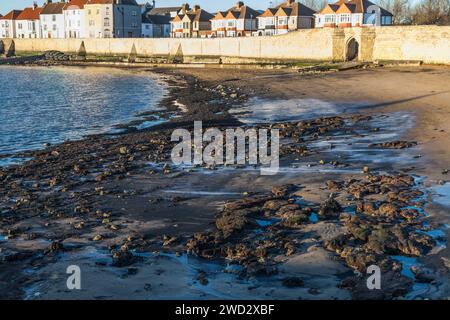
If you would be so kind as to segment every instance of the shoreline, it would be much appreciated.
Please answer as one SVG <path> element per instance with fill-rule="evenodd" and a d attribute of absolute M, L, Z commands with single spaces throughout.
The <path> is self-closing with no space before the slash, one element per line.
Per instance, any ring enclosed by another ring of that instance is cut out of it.
<path fill-rule="evenodd" d="M 125 272 L 131 284 L 140 283 L 143 274 L 156 272 L 140 259 L 139 252 L 168 251 L 184 258 L 187 244 L 189 249 L 202 256 L 203 245 L 209 246 L 211 238 L 204 245 L 202 237 L 215 237 L 214 230 L 218 217 L 226 217 L 227 212 L 219 209 L 227 200 L 235 215 L 238 210 L 247 210 L 246 200 L 256 207 L 264 200 L 263 204 L 275 206 L 291 205 L 290 198 L 299 196 L 285 191 L 274 198 L 268 195 L 272 187 L 288 182 L 296 181 L 308 190 L 301 192 L 301 198 L 308 199 L 310 209 L 315 211 L 326 202 L 329 194 L 323 187 L 326 181 L 350 177 L 363 183 L 365 178 L 359 173 L 332 173 L 322 176 L 310 175 L 285 177 L 272 181 L 254 177 L 251 172 L 237 169 L 229 174 L 220 170 L 215 173 L 216 181 L 202 182 L 205 176 L 200 172 L 184 172 L 174 168 L 164 168 L 170 148 L 168 137 L 172 128 L 190 128 L 195 120 L 204 119 L 206 124 L 223 127 L 243 125 L 227 111 L 242 105 L 255 96 L 280 101 L 291 99 L 295 96 L 323 98 L 328 95 L 329 100 L 339 93 L 311 91 L 314 85 L 331 90 L 332 86 L 326 83 L 327 79 L 336 83 L 349 81 L 345 77 L 363 77 L 372 72 L 385 77 L 386 69 L 356 70 L 332 74 L 303 75 L 273 70 L 254 72 L 236 70 L 225 76 L 218 73 L 199 74 L 199 70 L 192 69 L 184 71 L 162 68 L 151 71 L 166 75 L 178 88 L 169 87 L 169 95 L 160 102 L 176 112 L 179 107 L 175 101 L 188 109 L 165 124 L 144 130 L 123 133 L 116 137 L 92 136 L 80 141 L 71 141 L 34 153 L 36 158 L 20 167 L 1 169 L 1 180 L 10 186 L 17 185 L 8 191 L 2 190 L 2 196 L 20 195 L 22 200 L 13 205 L 15 210 L 26 216 L 16 221 L 7 212 L 2 223 L 13 226 L 8 244 L 16 248 L 9 265 L 0 265 L 1 274 L 12 276 L 19 285 L 5 288 L 1 278 L 2 292 L 10 292 L 11 297 L 21 297 L 20 290 L 36 283 L 36 275 L 40 278 L 45 274 L 58 272 L 64 277 L 59 254 L 69 255 L 64 259 L 78 261 L 71 255 L 85 247 L 108 248 L 112 260 L 98 266 L 107 270 L 102 273 L 95 267 L 98 259 L 94 258 L 94 266 L 88 266 L 89 274 L 102 275 L 112 281 L 108 266 L 114 263 Z M 334 217 L 315 223 L 299 220 L 294 227 L 285 225 L 287 219 L 300 219 L 299 208 L 290 208 L 280 220 L 263 228 L 269 240 L 277 232 L 287 232 L 288 237 L 275 240 L 275 246 L 267 248 L 263 258 L 273 262 L 280 260 L 280 250 L 294 246 L 299 252 L 292 257 L 287 256 L 281 262 L 258 265 L 244 252 L 231 254 L 231 260 L 249 270 L 266 273 L 277 265 L 285 278 L 278 278 L 276 285 L 284 281 L 290 285 L 278 287 L 282 296 L 292 299 L 292 282 L 298 289 L 308 285 L 301 295 L 310 299 L 323 297 L 350 298 L 349 293 L 353 291 L 356 297 L 367 297 L 367 293 L 354 280 L 347 280 L 350 290 L 338 288 L 352 273 L 350 268 L 332 260 L 333 252 L 322 248 L 329 237 L 343 234 Z M 340 121 L 341 116 L 367 135 L 372 134 L 367 129 L 369 119 L 346 115 L 333 115 L 328 117 L 334 126 L 330 131 L 339 135 L 350 129 Z M 254 217 L 255 212 L 247 212 L 242 226 L 244 234 L 252 239 L 255 221 L 281 218 L 274 209 L 266 216 Z M 320 282 L 317 275 L 304 279 L 308 267 L 300 263 L 303 258 L 315 265 L 319 262 L 325 269 Z M 383 298 L 391 297 L 395 290 L 411 290 L 409 282 L 400 276 Z M 44 282 L 41 295 L 33 298 L 51 298 L 63 294 L 70 299 L 70 293 L 55 291 Z M 37 270 L 28 276 L 12 271 L 30 259 Z M 176 289 L 176 283 L 162 275 L 164 284 L 173 289 L 161 289 L 160 297 Z M 369 113 L 374 116 L 402 109 L 381 106 Z M 195 192 L 195 187 L 202 186 L 211 194 L 203 197 L 179 188 L 183 187 Z M 202 290 L 208 290 L 207 280 L 200 273 L 194 275 Z M 432 178 L 439 175 L 421 167 L 408 173 L 422 172 Z M 225 223 L 231 233 L 238 232 L 231 227 L 241 223 L 233 218 Z M 307 156 L 309 163 L 318 162 L 323 152 Z M 398 168 L 379 165 L 391 174 L 398 175 Z M 271 282 L 271 278 L 258 282 L 258 292 Z M 402 137 L 414 141 L 417 136 L 414 129 Z M 178 268 L 176 260 L 165 259 L 162 264 Z M 221 291 L 211 274 L 206 269 L 206 278 L 212 277 L 210 285 Z M 324 126 L 323 119 L 310 125 L 315 130 Z M 339 204 L 347 203 L 344 196 L 349 184 L 338 198 Z M 23 180 L 36 180 L 37 185 L 20 185 Z M 45 231 L 25 228 L 35 222 Z M 316 233 L 316 241 L 303 235 L 309 232 Z M 179 193 L 164 196 L 163 190 L 174 190 Z M 136 277 L 132 275 L 135 264 L 141 270 Z M 288 165 L 296 161 L 287 154 L 285 161 Z M 306 133 L 307 147 L 315 142 Z M 362 170 L 359 160 L 353 166 L 344 159 L 356 170 Z M 304 83 L 308 81 L 313 82 L 303 88 L 293 80 Z M 295 275 L 292 268 L 300 268 L 302 276 Z M 410 184 L 406 192 L 413 192 L 417 186 Z M 162 165 L 148 169 L 148 162 Z M 102 294 L 87 294 L 84 298 L 93 298 Z M 319 134 L 317 140 L 325 139 L 327 134 Z M 251 247 L 252 242 L 235 244 Z M 438 259 L 430 259 L 437 265 L 442 266 Z M 402 225 L 398 217 L 393 217 L 395 223 Z M 192 235 L 198 232 L 204 233 L 200 238 Z M 39 242 L 39 239 L 53 239 L 49 242 Z M 440 217 L 442 225 L 449 219 Z M 311 217 L 311 211 L 300 213 Z M 449 294 L 444 288 L 439 294 Z M 287 128 L 296 132 L 290 123 Z M 300 210 L 307 210 L 303 202 Z M 330 284 L 335 289 L 325 290 Z M 294 237 L 299 237 L 302 241 L 296 242 Z M 448 254 L 447 248 L 440 256 Z M 178 269 L 185 277 L 185 270 Z M 175 75 L 181 81 L 172 80 Z M 279 79 L 269 83 L 267 79 Z M 450 158 L 444 156 L 442 163 Z M 118 296 L 127 294 L 119 291 Z M 381 176 L 374 171 L 374 177 Z M 254 190 L 247 190 L 251 184 Z"/>

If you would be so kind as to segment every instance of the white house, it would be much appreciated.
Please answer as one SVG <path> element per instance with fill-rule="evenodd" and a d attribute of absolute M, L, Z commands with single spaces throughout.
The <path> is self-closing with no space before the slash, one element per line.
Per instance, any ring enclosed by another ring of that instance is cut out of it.
<path fill-rule="evenodd" d="M 251 36 L 253 32 L 257 30 L 257 18 L 260 14 L 259 12 L 247 6 L 242 2 L 238 2 L 235 6 L 227 11 L 221 12 L 219 11 L 211 20 L 212 36 L 219 37 L 228 37 Z"/>
<path fill-rule="evenodd" d="M 33 7 L 25 8 L 19 15 L 15 21 L 16 27 L 16 38 L 41 38 L 40 19 L 40 14 L 43 8 L 38 7 L 36 2 Z"/>
<path fill-rule="evenodd" d="M 53 3 L 49 0 L 48 0 L 41 11 L 40 18 L 41 30 L 42 38 L 65 38 L 65 32 L 64 9 L 67 3 L 63 2 Z"/>
<path fill-rule="evenodd" d="M 22 11 L 20 10 L 12 10 L 4 16 L 0 18 L 0 38 L 15 38 L 16 36 L 16 25 L 15 21 Z"/>
<path fill-rule="evenodd" d="M 315 28 L 330 27 L 351 27 L 392 25 L 393 14 L 377 5 L 367 0 L 341 0 L 335 3 L 326 5 L 322 10 L 315 15 Z"/>
<path fill-rule="evenodd" d="M 84 38 L 87 36 L 86 31 L 85 16 L 85 12 L 84 7 L 89 0 L 71 0 L 64 8 L 65 33 L 65 38 Z"/>

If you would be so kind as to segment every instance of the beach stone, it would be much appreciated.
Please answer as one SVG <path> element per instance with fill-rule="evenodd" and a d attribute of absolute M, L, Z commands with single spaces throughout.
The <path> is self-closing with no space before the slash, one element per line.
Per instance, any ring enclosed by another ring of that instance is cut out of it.
<path fill-rule="evenodd" d="M 127 147 L 120 147 L 119 152 L 121 155 L 125 155 L 129 153 L 129 151 Z"/>
<path fill-rule="evenodd" d="M 390 203 L 383 203 L 378 209 L 378 214 L 382 215 L 383 216 L 390 216 L 392 217 L 397 215 L 399 210 L 398 209 L 394 204 Z"/>
<path fill-rule="evenodd" d="M 371 144 L 370 143 L 369 148 L 374 148 L 393 149 L 401 149 L 410 148 L 418 145 L 416 141 L 407 142 L 409 141 L 391 141 L 393 142 L 388 142 L 375 144 Z"/>
<path fill-rule="evenodd" d="M 294 191 L 296 188 L 296 186 L 291 184 L 287 185 L 279 186 L 274 186 L 272 189 L 272 194 L 277 197 L 284 197 L 288 196 L 289 193 Z"/>
<path fill-rule="evenodd" d="M 331 219 L 338 218 L 342 211 L 342 208 L 340 204 L 335 200 L 333 196 L 330 196 L 329 199 L 328 199 L 321 204 L 318 213 L 318 217 L 322 219 Z"/>
<path fill-rule="evenodd" d="M 94 241 L 99 241 L 103 240 L 103 236 L 101 235 L 96 235 L 91 239 Z"/>
<path fill-rule="evenodd" d="M 270 200 L 264 203 L 263 209 L 266 210 L 276 211 L 280 209 L 281 207 L 289 204 L 289 202 L 285 200 Z"/>
<path fill-rule="evenodd" d="M 135 256 L 126 248 L 123 247 L 118 251 L 113 250 L 112 252 L 113 266 L 118 267 L 126 267 L 131 265 L 138 261 L 143 260 L 140 258 Z"/>

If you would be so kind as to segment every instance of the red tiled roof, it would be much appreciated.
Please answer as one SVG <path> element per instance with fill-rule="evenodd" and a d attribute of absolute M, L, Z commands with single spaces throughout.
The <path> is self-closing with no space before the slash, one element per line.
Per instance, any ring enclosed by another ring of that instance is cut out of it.
<path fill-rule="evenodd" d="M 41 12 L 41 14 L 45 15 L 50 14 L 62 14 L 64 8 L 66 4 L 67 3 L 61 2 L 58 3 L 47 3 L 43 8 Z"/>
<path fill-rule="evenodd" d="M 89 0 L 87 4 L 113 4 L 113 0 Z"/>
<path fill-rule="evenodd" d="M 89 0 L 87 4 L 111 4 L 115 3 L 115 0 Z M 121 0 L 119 4 L 122 5 L 138 5 L 136 1 L 134 0 Z"/>
<path fill-rule="evenodd" d="M 37 7 L 38 8 L 30 7 L 28 8 L 26 8 L 18 15 L 17 20 L 39 20 L 39 17 L 41 12 L 43 8 Z"/>
<path fill-rule="evenodd" d="M 64 10 L 77 9 L 83 9 L 85 4 L 89 3 L 88 2 L 88 0 L 70 0 L 72 1 L 68 2 L 64 8 Z"/>
<path fill-rule="evenodd" d="M 16 20 L 18 16 L 19 16 L 22 11 L 20 10 L 13 10 L 11 11 L 4 16 L 0 18 L 2 20 Z"/>

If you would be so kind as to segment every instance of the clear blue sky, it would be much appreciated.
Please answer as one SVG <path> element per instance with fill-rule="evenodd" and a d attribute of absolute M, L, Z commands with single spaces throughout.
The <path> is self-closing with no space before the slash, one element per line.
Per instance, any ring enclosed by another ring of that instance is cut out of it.
<path fill-rule="evenodd" d="M 167 6 L 177 6 L 185 2 L 189 3 L 191 5 L 198 4 L 207 11 L 214 12 L 220 9 L 228 9 L 233 5 L 239 0 L 156 0 L 156 4 L 158 7 Z M 8 12 L 13 9 L 21 9 L 32 6 L 34 0 L 0 0 L 0 13 L 4 15 Z M 246 4 L 256 9 L 266 9 L 271 3 L 274 4 L 284 2 L 284 0 L 243 0 Z M 151 2 L 151 0 L 137 0 L 138 4 L 139 3 Z M 45 0 L 38 0 L 40 6 Z M 419 0 L 409 0 L 410 3 L 413 3 Z M 329 0 L 329 2 L 335 2 L 336 0 L 333 1 Z"/>
<path fill-rule="evenodd" d="M 220 9 L 228 9 L 233 5 L 239 0 L 156 0 L 156 4 L 158 7 L 167 6 L 176 6 L 182 3 L 186 2 L 191 5 L 198 4 L 206 10 L 214 12 Z M 34 0 L 0 0 L 0 13 L 5 14 L 13 9 L 21 9 L 32 6 Z M 264 9 L 269 6 L 270 0 L 243 0 L 246 4 L 256 9 Z M 139 3 L 151 2 L 151 0 L 137 0 L 138 4 Z M 281 0 L 272 0 L 273 3 L 284 2 Z M 40 6 L 45 0 L 38 0 Z"/>

